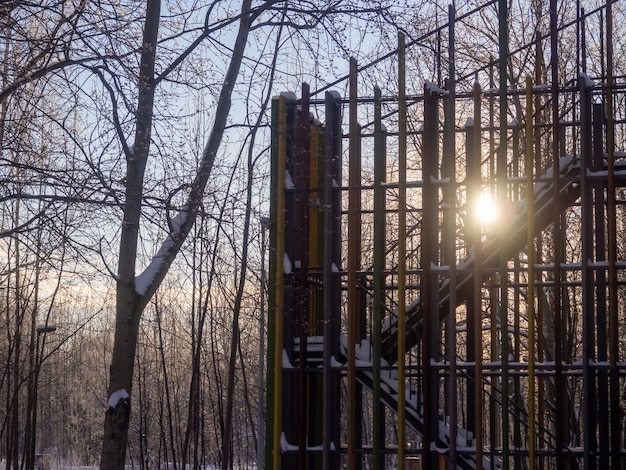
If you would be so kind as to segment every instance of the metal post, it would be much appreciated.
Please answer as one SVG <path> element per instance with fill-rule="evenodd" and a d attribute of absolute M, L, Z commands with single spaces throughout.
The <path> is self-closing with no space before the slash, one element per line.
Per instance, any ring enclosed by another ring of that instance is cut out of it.
<path fill-rule="evenodd" d="M 499 391 L 498 387 L 499 377 L 494 377 L 491 381 L 490 385 L 489 404 L 489 416 L 487 422 L 491 423 L 488 425 L 489 435 L 489 449 L 491 460 L 495 459 L 495 449 L 500 447 L 498 431 L 501 424 L 498 419 L 499 415 L 499 405 L 496 400 Z M 488 115 L 489 119 L 489 150 L 488 159 L 489 169 L 487 175 L 487 183 L 489 195 L 493 197 L 495 193 L 494 180 L 496 177 L 496 147 L 495 98 L 493 93 L 489 93 L 489 111 Z M 489 321 L 490 331 L 490 361 L 494 362 L 498 360 L 498 353 L 497 308 L 492 308 L 495 301 L 494 297 L 493 280 L 488 290 L 489 302 L 488 311 L 490 315 Z M 489 86 L 491 90 L 495 89 L 495 81 L 494 58 L 490 55 L 489 78 Z"/>
<path fill-rule="evenodd" d="M 276 222 L 278 203 L 278 148 L 279 98 L 273 98 L 271 106 L 271 160 L 270 183 L 270 216 L 269 220 L 270 242 L 268 289 L 268 327 L 267 350 L 267 388 L 266 395 L 265 452 L 264 469 L 274 469 L 274 426 L 275 403 L 274 388 L 276 368 L 274 362 L 276 345 L 275 344 L 276 326 L 275 322 L 276 298 L 277 291 L 275 287 L 276 273 L 276 256 L 270 251 L 276 247 L 277 231 Z"/>
<path fill-rule="evenodd" d="M 610 405 L 611 453 L 611 469 L 616 470 L 620 468 L 621 457 L 620 398 L 619 370 L 617 364 L 619 356 L 619 314 L 617 284 L 617 270 L 616 265 L 617 257 L 616 192 L 614 173 L 615 145 L 615 139 L 613 99 L 614 76 L 613 51 L 613 29 L 612 0 L 606 0 L 606 7 L 607 76 L 606 95 L 606 129 L 608 170 L 607 193 L 607 224 L 608 246 L 609 334 Z"/>
<path fill-rule="evenodd" d="M 437 296 L 438 283 L 433 274 L 432 265 L 438 262 L 438 188 L 434 183 L 438 175 L 439 135 L 438 122 L 439 118 L 438 103 L 438 91 L 433 84 L 425 84 L 424 89 L 424 123 L 422 165 L 422 177 L 423 181 L 422 200 L 421 263 L 422 270 L 421 295 L 423 308 L 422 369 L 424 422 L 423 443 L 423 456 L 424 470 L 435 470 L 438 465 L 438 456 L 431 446 L 435 444 L 438 434 L 438 411 L 439 407 L 438 392 L 438 370 L 431 362 L 437 363 L 438 358 L 437 351 L 439 344 L 439 312 Z"/>
<path fill-rule="evenodd" d="M 473 312 L 473 356 L 475 364 L 474 369 L 474 400 L 473 404 L 474 418 L 474 439 L 476 451 L 476 470 L 483 470 L 483 385 L 482 362 L 483 349 L 482 342 L 482 272 L 481 268 L 482 258 L 482 246 L 481 223 L 476 219 L 472 224 L 472 235 L 474 254 L 474 263 Z M 468 189 L 468 198 L 474 205 L 480 197 L 482 190 L 482 179 L 481 168 L 482 164 L 481 139 L 481 97 L 482 91 L 477 79 L 473 88 L 474 110 L 471 148 L 470 183 Z"/>
<path fill-rule="evenodd" d="M 456 294 L 456 190 L 455 120 L 456 116 L 455 109 L 456 101 L 455 36 L 455 8 L 451 3 L 448 7 L 448 76 L 447 81 L 444 114 L 444 133 L 442 155 L 442 179 L 446 181 L 443 191 L 443 197 L 447 206 L 443 212 L 443 251 L 444 265 L 448 266 L 449 292 L 449 310 L 446 315 L 445 338 L 447 362 L 449 367 L 446 382 L 446 411 L 449 431 L 448 442 L 450 464 L 454 469 L 457 465 L 457 384 L 456 336 L 456 309 L 457 305 Z"/>
<path fill-rule="evenodd" d="M 528 291 L 527 295 L 528 337 L 528 417 L 529 433 L 528 440 L 529 462 L 529 470 L 535 470 L 536 433 L 535 370 L 535 268 L 534 221 L 534 154 L 533 150 L 534 120 L 532 81 L 531 77 L 526 77 L 526 144 L 525 148 L 526 156 L 526 182 L 527 226 Z"/>
<path fill-rule="evenodd" d="M 340 125 L 340 116 L 337 111 L 340 100 L 339 95 L 335 92 L 326 92 L 325 98 L 326 124 L 324 178 L 324 232 L 323 303 L 324 310 L 323 317 L 323 377 L 322 390 L 323 398 L 322 465 L 325 470 L 335 468 L 331 447 L 339 448 L 337 422 L 339 418 L 336 410 L 339 400 L 337 386 L 337 373 L 332 371 L 331 364 L 331 359 L 337 347 L 338 337 L 337 323 L 339 314 L 337 307 L 337 272 L 339 265 L 337 249 L 337 242 L 340 236 L 336 221 L 337 213 L 341 209 L 338 205 L 341 180 L 340 175 L 337 171 L 340 160 L 340 148 L 337 148 L 337 129 Z"/>
<path fill-rule="evenodd" d="M 327 91 L 326 96 L 326 117 L 327 115 L 324 170 L 324 238 L 323 250 L 324 254 L 323 273 L 323 388 L 322 406 L 323 410 L 322 447 L 322 467 L 330 469 L 331 449 L 330 441 L 331 437 L 332 410 L 331 373 L 332 295 L 332 200 L 332 168 L 331 161 L 333 157 L 328 118 L 331 113 L 330 109 L 332 100 L 332 96 Z"/>
<path fill-rule="evenodd" d="M 512 302 L 513 318 L 513 327 L 514 335 L 512 356 L 514 362 L 521 362 L 521 327 L 520 323 L 521 315 L 521 306 L 524 300 L 521 294 L 521 260 L 520 252 L 516 251 L 513 268 L 513 298 Z M 525 400 L 522 398 L 521 379 L 521 375 L 515 374 L 513 378 L 513 404 L 514 414 L 512 423 L 513 423 L 514 468 L 521 468 L 522 464 L 522 428 L 524 404 Z M 521 117 L 517 117 L 510 124 L 512 128 L 512 175 L 516 180 L 521 177 L 520 164 L 521 155 L 520 132 L 522 128 L 521 124 Z M 519 201 L 521 197 L 520 185 L 516 183 L 509 189 L 510 199 L 515 202 Z"/>
<path fill-rule="evenodd" d="M 507 71 L 508 45 L 508 0 L 499 0 L 499 145 L 497 161 L 498 203 L 499 207 L 506 207 L 508 182 L 507 177 Z M 509 412 L 508 408 L 509 390 L 509 345 L 508 322 L 508 249 L 503 245 L 500 249 L 501 254 L 500 261 L 500 295 L 501 367 L 502 372 L 501 385 L 502 407 L 501 411 L 502 433 L 502 470 L 509 470 Z"/>
<path fill-rule="evenodd" d="M 398 464 L 398 470 L 404 470 L 406 465 L 405 447 L 406 443 L 406 391 L 405 387 L 406 377 L 405 367 L 406 351 L 406 228 L 407 223 L 406 198 L 407 135 L 406 77 L 405 72 L 405 36 L 399 32 L 398 39 L 398 129 L 399 134 L 398 149 L 398 279 L 398 361 L 397 365 L 398 377 Z"/>
<path fill-rule="evenodd" d="M 332 277 L 332 295 L 331 354 L 336 359 L 340 349 L 342 298 L 342 190 L 342 129 L 341 98 L 337 92 L 333 92 L 332 111 L 332 118 L 326 117 L 330 131 L 333 156 L 332 161 L 333 182 L 332 193 L 332 264 L 333 268 Z M 334 400 L 332 406 L 331 440 L 335 449 L 331 457 L 332 464 L 330 468 L 339 468 L 341 437 L 340 427 L 342 410 L 341 405 L 341 378 L 339 370 L 333 370 L 331 375 L 332 379 L 331 383 Z"/>
<path fill-rule="evenodd" d="M 287 129 L 287 119 L 286 98 L 282 96 L 277 99 L 277 119 L 278 123 L 277 130 L 276 197 L 275 225 L 276 229 L 275 243 L 276 249 L 274 267 L 275 274 L 274 278 L 275 288 L 274 329 L 273 354 L 273 421 L 272 448 L 273 470 L 278 470 L 282 469 L 281 454 L 282 410 L 282 389 L 283 385 L 282 378 L 283 337 L 284 295 L 284 261 L 285 249 L 284 245 L 285 235 L 285 216 L 284 209 L 285 203 L 284 199 L 286 163 Z"/>
<path fill-rule="evenodd" d="M 538 298 L 536 316 L 537 344 L 536 352 L 537 360 L 541 364 L 544 360 L 544 304 Z M 544 438 L 544 433 L 546 416 L 545 393 L 545 387 L 543 379 L 539 377 L 537 379 L 537 416 L 539 427 L 538 438 Z M 534 83 L 538 86 L 542 81 L 543 52 L 541 31 L 536 31 L 535 67 L 534 74 Z M 534 166 L 536 174 L 540 174 L 542 169 L 541 162 L 541 156 L 545 153 L 542 148 L 541 132 L 534 132 L 534 141 L 533 145 L 534 155 Z M 541 111 L 542 107 L 541 95 L 537 92 L 534 97 L 533 103 L 535 114 L 533 118 L 533 124 L 542 122 L 543 111 Z M 535 252 L 536 258 L 536 264 L 541 263 L 543 247 L 543 236 L 539 234 L 536 240 Z M 545 468 L 546 459 L 539 455 L 538 456 L 539 469 L 542 470 Z M 536 272 L 534 274 L 534 281 L 538 282 L 542 281 L 543 274 Z"/>
<path fill-rule="evenodd" d="M 562 292 L 561 268 L 562 258 L 561 248 L 563 244 L 563 218 L 558 211 L 555 215 L 553 236 L 554 256 L 554 275 L 553 284 L 554 306 L 555 381 L 555 387 L 556 456 L 557 470 L 565 468 L 564 448 L 566 441 L 566 418 L 565 407 L 567 402 L 566 385 L 563 374 L 563 339 Z M 558 37 L 558 0 L 550 0 L 551 60 L 552 140 L 553 180 L 554 201 L 558 202 L 560 194 L 560 144 L 561 126 L 559 112 Z"/>
<path fill-rule="evenodd" d="M 310 136 L 310 172 L 309 176 L 310 200 L 318 202 L 309 206 L 309 259 L 312 266 L 320 267 L 324 264 L 323 255 L 324 229 L 323 222 L 324 214 L 323 210 L 324 152 L 324 131 L 321 123 L 315 122 L 309 126 Z M 311 375 L 308 386 L 309 400 L 309 421 L 308 426 L 309 440 L 318 443 L 322 435 L 323 418 L 322 411 L 318 405 L 322 386 L 320 374 Z M 309 335 L 316 336 L 323 333 L 323 289 L 322 280 L 318 272 L 316 285 L 309 288 L 314 290 L 314 294 L 309 296 Z"/>
<path fill-rule="evenodd" d="M 359 307 L 357 272 L 360 268 L 360 248 L 361 230 L 359 216 L 359 206 L 360 164 L 358 150 L 359 130 L 357 112 L 357 62 L 353 57 L 350 62 L 349 103 L 349 157 L 348 252 L 347 278 L 348 288 L 348 360 L 347 367 L 348 393 L 347 404 L 348 440 L 347 444 L 348 448 L 347 458 L 348 470 L 356 470 L 357 422 L 360 418 L 357 414 L 356 354 L 355 349 L 357 344 Z"/>
<path fill-rule="evenodd" d="M 580 74 L 578 81 L 580 96 L 581 148 L 581 188 L 582 262 L 582 313 L 583 359 L 582 363 L 583 383 L 582 397 L 583 401 L 583 464 L 585 469 L 594 470 L 597 464 L 596 449 L 596 409 L 597 405 L 595 389 L 595 372 L 590 363 L 595 361 L 595 327 L 596 329 L 594 306 L 595 302 L 594 287 L 594 273 L 589 265 L 593 258 L 594 249 L 593 244 L 593 192 L 587 171 L 592 169 L 592 149 L 591 102 L 591 91 L 587 85 L 587 77 Z"/>
<path fill-rule="evenodd" d="M 603 368 L 597 371 L 598 379 L 598 416 L 599 468 L 605 469 L 609 467 L 610 458 L 609 405 L 608 371 Z M 605 269 L 601 269 L 596 272 L 595 294 L 596 306 L 597 358 L 599 362 L 607 363 L 608 359 L 607 342 L 607 273 Z M 605 196 L 605 190 L 604 181 L 594 180 L 594 210 L 595 258 L 597 262 L 606 261 Z M 604 103 L 593 103 L 593 165 L 594 171 L 600 171 L 605 169 L 604 156 Z"/>
<path fill-rule="evenodd" d="M 384 183 L 386 179 L 386 130 L 382 123 L 381 98 L 381 90 L 376 87 L 374 91 L 375 100 L 374 135 L 374 240 L 372 333 L 373 393 L 372 397 L 373 415 L 373 423 L 372 462 L 374 470 L 382 470 L 384 466 L 384 456 L 383 452 L 385 434 L 384 429 L 384 411 L 381 399 L 381 337 L 382 319 L 384 311 L 385 254 L 386 236 L 386 201 Z"/>
<path fill-rule="evenodd" d="M 295 145 L 293 156 L 294 160 L 294 180 L 296 189 L 294 209 L 294 222 L 295 247 L 294 270 L 298 272 L 294 280 L 296 285 L 296 329 L 299 339 L 299 354 L 297 388 L 298 392 L 297 411 L 298 421 L 297 425 L 298 463 L 299 468 L 306 468 L 307 427 L 309 404 L 306 372 L 307 360 L 309 314 L 308 316 L 309 299 L 308 278 L 309 256 L 309 227 L 308 223 L 309 209 L 309 196 L 308 191 L 309 173 L 310 127 L 309 118 L 309 85 L 303 82 L 300 106 L 300 113 L 297 118 Z"/>

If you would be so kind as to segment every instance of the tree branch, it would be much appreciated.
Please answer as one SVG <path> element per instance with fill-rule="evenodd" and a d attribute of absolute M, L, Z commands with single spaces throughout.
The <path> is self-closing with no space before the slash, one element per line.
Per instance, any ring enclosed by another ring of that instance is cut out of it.
<path fill-rule="evenodd" d="M 174 230 L 167 237 L 158 253 L 140 276 L 144 290 L 139 304 L 145 306 L 159 286 L 195 222 L 212 169 L 221 143 L 231 106 L 231 97 L 243 59 L 252 19 L 262 13 L 260 9 L 255 11 L 255 16 L 251 15 L 251 0 L 243 1 L 240 24 L 231 61 L 227 70 L 220 94 L 215 113 L 215 120 L 201 160 L 200 165 L 186 202 L 178 218 L 178 223 L 173 225 Z"/>

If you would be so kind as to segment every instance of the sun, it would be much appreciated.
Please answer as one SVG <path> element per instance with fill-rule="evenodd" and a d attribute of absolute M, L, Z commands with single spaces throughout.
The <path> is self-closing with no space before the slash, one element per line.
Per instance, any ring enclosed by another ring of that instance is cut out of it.
<path fill-rule="evenodd" d="M 477 218 L 483 225 L 490 225 L 494 224 L 499 216 L 499 212 L 497 203 L 491 195 L 487 193 L 483 193 L 478 200 L 475 205 L 474 211 Z"/>

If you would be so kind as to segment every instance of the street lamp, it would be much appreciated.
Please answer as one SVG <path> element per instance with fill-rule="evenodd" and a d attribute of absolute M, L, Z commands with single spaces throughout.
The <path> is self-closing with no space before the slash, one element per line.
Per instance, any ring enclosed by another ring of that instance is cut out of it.
<path fill-rule="evenodd" d="M 52 332 L 56 331 L 57 327 L 54 325 L 50 325 L 45 324 L 41 325 L 36 325 L 36 330 L 37 334 Z"/>
<path fill-rule="evenodd" d="M 37 405 L 38 391 L 38 381 L 40 368 L 43 358 L 40 349 L 40 336 L 56 331 L 57 327 L 54 325 L 43 324 L 35 326 L 36 338 L 34 380 L 32 418 L 32 426 L 30 448 L 29 470 L 35 470 L 35 449 L 36 439 L 37 421 L 38 409 Z"/>

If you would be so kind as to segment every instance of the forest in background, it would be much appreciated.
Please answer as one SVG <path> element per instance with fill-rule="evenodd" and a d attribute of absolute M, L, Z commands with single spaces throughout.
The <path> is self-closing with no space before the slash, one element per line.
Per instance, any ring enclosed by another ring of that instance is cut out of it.
<path fill-rule="evenodd" d="M 267 248 L 263 220 L 268 211 L 269 157 L 269 102 L 272 95 L 309 83 L 313 91 L 346 76 L 350 56 L 364 65 L 395 49 L 398 30 L 414 39 L 446 23 L 448 3 L 429 1 L 242 2 L 149 1 L 141 9 L 132 1 L 52 1 L 33 4 L 16 1 L 0 2 L 0 182 L 0 368 L 0 455 L 9 469 L 27 467 L 41 454 L 57 465 L 98 465 L 101 460 L 105 412 L 128 404 L 109 401 L 117 381 L 132 380 L 132 413 L 128 425 L 126 462 L 140 468 L 182 468 L 186 465 L 255 469 L 263 430 L 262 315 L 268 313 L 260 301 Z M 459 75 L 497 56 L 497 2 L 457 1 L 458 17 L 486 2 L 483 12 L 463 19 L 456 49 Z M 548 1 L 510 1 L 510 50 L 532 41 L 536 30 L 546 31 Z M 424 79 L 442 83 L 441 61 L 448 55 L 444 36 L 433 34 L 409 56 L 414 66 L 409 77 L 412 93 L 420 92 Z M 374 84 L 392 95 L 393 57 L 362 73 L 362 95 L 371 95 Z M 110 375 L 116 334 L 124 328 L 137 342 L 129 352 L 130 374 Z M 565 81 L 573 79 L 578 65 L 574 47 L 564 39 L 561 69 Z M 511 57 L 509 83 L 517 88 L 530 70 L 521 55 Z M 559 20 L 563 25 L 577 18 L 576 2 L 559 2 Z M 597 48 L 598 26 L 589 25 L 587 48 Z M 602 75 L 601 63 L 592 63 L 588 74 Z M 616 74 L 623 75 L 624 57 L 617 55 Z M 624 38 L 616 34 L 614 49 L 619 52 Z M 342 94 L 347 88 L 345 79 L 334 87 Z M 581 2 L 589 11 L 599 5 L 591 1 Z"/>

